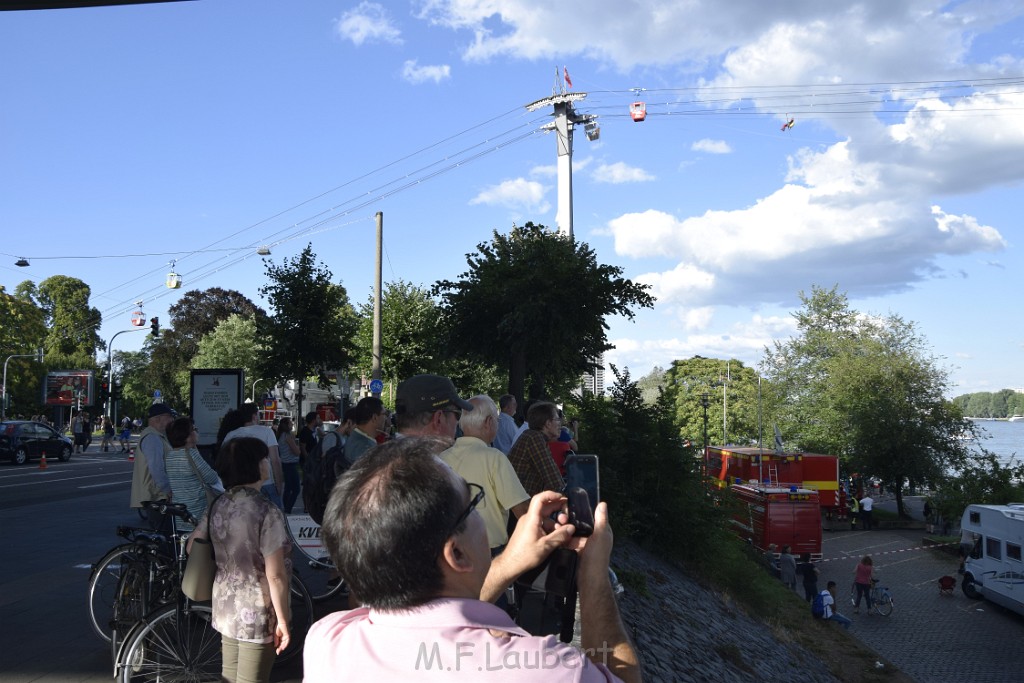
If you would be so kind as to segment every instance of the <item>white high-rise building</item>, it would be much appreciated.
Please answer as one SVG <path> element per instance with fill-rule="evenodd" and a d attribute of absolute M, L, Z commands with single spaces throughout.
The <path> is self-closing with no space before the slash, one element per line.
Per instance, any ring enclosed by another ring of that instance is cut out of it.
<path fill-rule="evenodd" d="M 603 395 L 605 387 L 604 384 L 604 374 L 605 372 L 603 358 L 603 354 L 593 360 L 597 366 L 593 372 L 584 373 L 581 377 L 581 385 L 583 389 L 596 395 Z"/>

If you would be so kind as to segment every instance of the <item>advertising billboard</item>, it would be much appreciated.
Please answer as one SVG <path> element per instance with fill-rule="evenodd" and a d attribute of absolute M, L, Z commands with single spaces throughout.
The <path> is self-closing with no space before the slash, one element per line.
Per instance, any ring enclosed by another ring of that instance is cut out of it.
<path fill-rule="evenodd" d="M 45 379 L 44 392 L 44 403 L 48 406 L 92 406 L 94 399 L 94 372 L 90 370 L 65 370 L 48 372 Z"/>
<path fill-rule="evenodd" d="M 191 414 L 199 434 L 198 445 L 208 446 L 215 444 L 221 420 L 228 411 L 239 407 L 242 402 L 244 379 L 242 369 L 193 369 L 191 373 L 191 383 L 190 394 Z"/>

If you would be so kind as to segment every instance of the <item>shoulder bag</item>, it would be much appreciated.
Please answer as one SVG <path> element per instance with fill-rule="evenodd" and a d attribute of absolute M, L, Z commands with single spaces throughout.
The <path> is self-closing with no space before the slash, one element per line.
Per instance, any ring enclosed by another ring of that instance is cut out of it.
<path fill-rule="evenodd" d="M 215 491 L 206 483 L 201 475 L 195 462 L 191 454 L 190 449 L 186 448 L 185 453 L 187 460 L 199 483 L 203 487 L 207 501 L 207 509 L 209 509 L 213 502 L 219 495 L 219 493 Z"/>
<path fill-rule="evenodd" d="M 211 600 L 214 580 L 216 572 L 216 563 L 214 551 L 211 539 L 195 537 L 193 541 L 186 565 L 181 584 L 181 590 L 191 600 L 200 602 Z M 213 503 L 211 503 L 206 516 L 207 524 L 207 533 L 209 536 L 209 526 L 212 513 Z"/>

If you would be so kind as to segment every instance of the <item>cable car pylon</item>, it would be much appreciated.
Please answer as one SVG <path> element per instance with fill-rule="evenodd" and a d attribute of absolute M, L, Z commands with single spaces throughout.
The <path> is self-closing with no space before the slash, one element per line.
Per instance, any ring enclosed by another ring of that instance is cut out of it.
<path fill-rule="evenodd" d="M 578 114 L 572 105 L 586 98 L 587 93 L 566 91 L 565 84 L 571 85 L 568 73 L 563 67 L 564 79 L 560 78 L 556 67 L 556 83 L 551 96 L 536 101 L 524 106 L 528 111 L 533 112 L 545 107 L 553 107 L 554 121 L 541 126 L 540 130 L 556 132 L 557 167 L 558 186 L 556 216 L 556 226 L 560 233 L 574 240 L 573 221 L 572 164 L 573 140 L 573 129 L 576 124 L 582 124 L 589 140 L 593 141 L 599 139 L 600 131 L 596 122 L 597 116 L 590 114 Z"/>

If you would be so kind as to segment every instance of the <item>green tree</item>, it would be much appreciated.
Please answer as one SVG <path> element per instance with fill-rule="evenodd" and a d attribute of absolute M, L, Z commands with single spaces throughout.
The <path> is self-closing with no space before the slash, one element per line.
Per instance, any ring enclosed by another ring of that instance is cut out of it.
<path fill-rule="evenodd" d="M 726 442 L 743 445 L 758 443 L 759 432 L 758 397 L 758 378 L 756 372 L 737 359 L 725 360 L 695 356 L 691 359 L 674 361 L 665 374 L 665 392 L 681 436 L 696 445 L 703 447 L 704 411 L 702 400 L 706 393 L 708 400 L 708 441 L 710 445 L 720 445 Z"/>
<path fill-rule="evenodd" d="M 385 284 L 381 299 L 381 363 L 382 377 L 394 381 L 401 381 L 416 374 L 442 372 L 440 309 L 427 290 L 402 280 Z M 355 336 L 355 366 L 360 375 L 369 377 L 372 370 L 373 294 L 359 308 L 359 324 Z"/>
<path fill-rule="evenodd" d="M 713 505 L 702 485 L 700 459 L 696 450 L 684 446 L 672 417 L 672 406 L 664 395 L 654 406 L 645 402 L 638 384 L 630 379 L 629 371 L 611 367 L 615 381 L 608 396 L 585 395 L 574 400 L 568 411 L 580 417 L 580 451 L 597 454 L 600 459 L 601 499 L 607 501 L 614 518 L 615 530 L 648 547 L 653 547 L 675 559 L 696 560 L 714 547 L 708 541 L 720 532 L 723 519 L 720 508 Z"/>
<path fill-rule="evenodd" d="M 184 406 L 188 402 L 189 370 L 203 338 L 214 331 L 219 325 L 233 315 L 246 317 L 265 318 L 266 314 L 260 307 L 238 291 L 213 287 L 205 290 L 192 290 L 185 293 L 169 310 L 170 318 L 158 338 L 148 338 L 146 346 L 150 362 L 144 377 L 151 389 L 160 388 L 165 394 L 165 400 L 173 405 Z"/>
<path fill-rule="evenodd" d="M 665 369 L 659 366 L 655 366 L 649 373 L 637 381 L 637 386 L 640 388 L 643 400 L 648 404 L 653 405 L 657 403 L 659 395 L 666 388 L 666 374 Z"/>
<path fill-rule="evenodd" d="M 31 354 L 41 347 L 46 336 L 45 313 L 28 298 L 10 294 L 0 285 L 0 353 L 2 363 L 8 356 Z M 40 387 L 45 371 L 42 365 L 30 358 L 12 358 L 8 364 L 6 391 L 10 400 L 6 415 L 37 413 L 40 407 Z"/>
<path fill-rule="evenodd" d="M 949 468 L 963 468 L 968 455 L 962 434 L 973 434 L 973 427 L 954 403 L 943 398 L 949 387 L 948 375 L 926 351 L 925 344 L 914 325 L 893 314 L 883 318 L 860 315 L 849 307 L 844 294 L 815 288 L 809 298 L 800 293 L 804 306 L 797 315 L 799 336 L 766 349 L 765 362 L 781 420 L 803 450 L 837 454 L 851 467 L 884 480 L 897 494 L 897 506 L 902 515 L 902 486 L 938 482 Z"/>
<path fill-rule="evenodd" d="M 138 351 L 114 351 L 112 355 L 114 382 L 121 387 L 121 398 L 117 404 L 117 411 L 114 416 L 116 421 L 126 415 L 133 417 L 145 416 L 149 406 L 152 402 L 152 387 L 149 375 L 150 357 L 146 350 Z M 184 402 L 176 403 L 172 401 L 171 405 L 184 406 Z"/>
<path fill-rule="evenodd" d="M 647 287 L 622 277 L 622 268 L 599 264 L 591 248 L 531 222 L 504 235 L 494 231 L 492 241 L 478 244 L 476 253 L 467 254 L 468 270 L 456 281 L 438 281 L 431 291 L 441 297 L 441 306 L 448 331 L 449 350 L 508 372 L 508 390 L 522 402 L 529 377 L 531 398 L 545 397 L 548 385 L 576 383 L 576 378 L 609 348 L 606 316 L 622 315 L 632 319 L 634 307 L 650 307 L 654 304 Z"/>
<path fill-rule="evenodd" d="M 1014 462 L 1004 465 L 997 456 L 987 451 L 970 458 L 966 465 L 951 476 L 944 477 L 933 496 L 933 502 L 940 515 L 947 520 L 958 522 L 968 504 L 994 504 L 1001 505 L 1024 499 L 1024 463 Z"/>
<path fill-rule="evenodd" d="M 267 350 L 262 372 L 266 378 L 279 380 L 294 379 L 300 382 L 299 402 L 301 406 L 301 382 L 314 375 L 322 386 L 328 385 L 327 371 L 348 371 L 352 359 L 353 339 L 357 325 L 357 318 L 343 286 L 331 282 L 332 273 L 327 268 L 316 263 L 310 244 L 301 253 L 278 266 L 265 260 L 268 284 L 260 288 L 261 294 L 266 297 L 273 313 L 272 317 L 257 319 L 258 334 L 265 342 Z"/>
<path fill-rule="evenodd" d="M 37 287 L 19 285 L 19 293 L 33 302 L 42 310 L 48 331 L 43 343 L 47 366 L 56 369 L 91 369 L 96 367 L 95 359 L 96 351 L 106 348 L 98 333 L 102 319 L 99 310 L 89 305 L 91 289 L 85 282 L 69 276 L 57 275 L 42 281 Z"/>
<path fill-rule="evenodd" d="M 226 368 L 241 368 L 246 378 L 257 378 L 266 350 L 258 334 L 255 317 L 244 317 L 238 314 L 234 314 L 220 322 L 215 329 L 200 340 L 197 353 L 192 358 L 191 367 L 197 369 Z M 185 372 L 180 378 L 181 392 L 187 395 L 190 389 L 190 373 Z"/>

